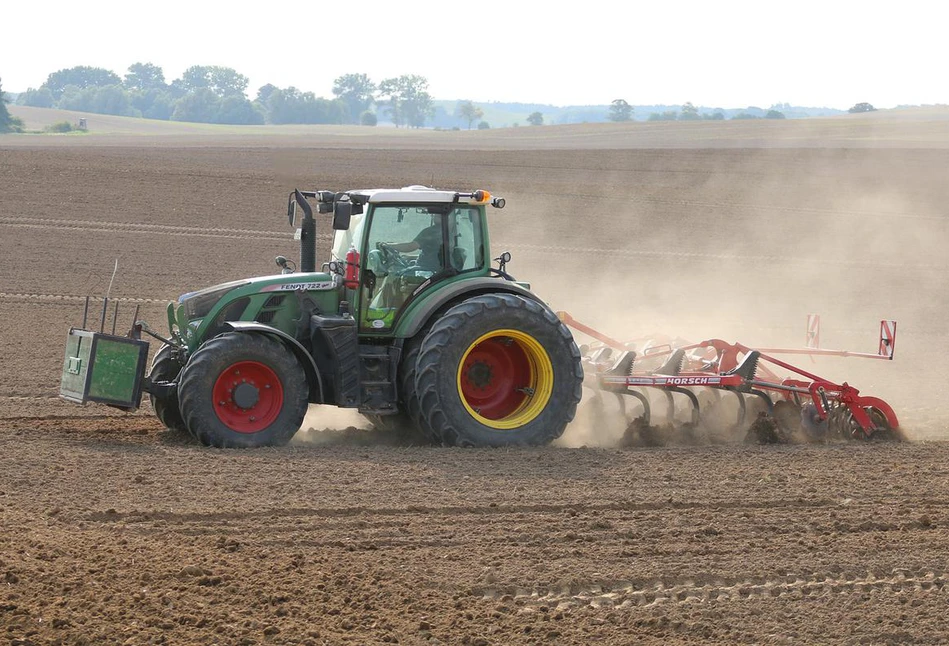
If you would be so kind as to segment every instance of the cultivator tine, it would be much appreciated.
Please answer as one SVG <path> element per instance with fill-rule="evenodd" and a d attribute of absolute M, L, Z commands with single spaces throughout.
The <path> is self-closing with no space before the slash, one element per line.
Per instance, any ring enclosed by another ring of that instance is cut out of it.
<path fill-rule="evenodd" d="M 744 420 L 745 422 L 747 408 L 745 399 L 741 392 L 734 388 L 727 388 L 733 392 L 734 392 L 738 400 L 739 410 L 737 418 L 736 429 L 740 430 L 744 425 Z"/>
<path fill-rule="evenodd" d="M 646 425 L 651 424 L 651 408 L 649 398 L 642 392 L 635 390 L 628 390 L 626 394 L 635 398 L 639 401 L 643 409 L 643 420 Z"/>
<path fill-rule="evenodd" d="M 769 432 L 757 419 L 751 427 L 756 437 L 789 437 L 797 430 L 805 432 L 812 428 L 832 437 L 868 439 L 879 437 L 900 438 L 899 423 L 893 410 L 881 399 L 858 395 L 860 391 L 846 383 L 837 384 L 776 358 L 773 354 L 797 354 L 892 359 L 896 328 L 896 321 L 881 321 L 879 354 L 820 349 L 820 317 L 809 314 L 806 349 L 754 349 L 741 344 L 712 339 L 695 344 L 653 346 L 653 338 L 635 346 L 645 349 L 641 358 L 632 352 L 624 352 L 618 360 L 607 366 L 613 348 L 631 347 L 578 322 L 566 313 L 560 313 L 565 323 L 603 343 L 603 347 L 585 353 L 585 368 L 598 389 L 634 397 L 642 404 L 644 415 L 640 421 L 648 428 L 650 417 L 649 397 L 643 391 L 660 389 L 666 399 L 666 418 L 668 426 L 675 427 L 676 402 L 673 394 L 685 395 L 691 406 L 691 428 L 705 424 L 697 391 L 702 388 L 713 394 L 713 408 L 721 404 L 720 391 L 733 392 L 737 399 L 737 431 L 748 426 L 748 397 L 760 399 L 764 407 L 764 426 L 771 424 Z M 653 369 L 641 368 L 636 359 L 647 366 L 661 364 Z M 793 377 L 779 378 L 779 371 L 791 373 Z"/>

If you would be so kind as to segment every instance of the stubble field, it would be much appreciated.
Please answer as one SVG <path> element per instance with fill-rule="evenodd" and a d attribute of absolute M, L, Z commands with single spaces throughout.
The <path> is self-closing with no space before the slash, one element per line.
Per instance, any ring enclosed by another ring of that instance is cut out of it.
<path fill-rule="evenodd" d="M 135 135 L 135 129 L 81 137 L 10 137 L 0 141 L 0 639 L 16 643 L 331 643 L 920 643 L 945 641 L 949 510 L 946 339 L 949 201 L 944 117 L 900 122 L 881 115 L 878 121 L 838 119 L 769 129 L 665 132 L 649 125 L 522 128 L 523 133 L 374 133 L 318 130 Z M 913 441 L 905 444 L 616 448 L 614 431 L 577 422 L 555 446 L 534 449 L 474 450 L 398 446 L 381 435 L 349 429 L 359 418 L 316 407 L 290 447 L 259 451 L 213 451 L 169 437 L 149 414 L 72 407 L 56 399 L 65 330 L 80 323 L 84 295 L 104 296 L 115 260 L 119 328 L 127 328 L 133 311 L 161 328 L 165 303 L 183 292 L 242 276 L 272 273 L 274 255 L 298 256 L 285 216 L 286 195 L 293 187 L 343 189 L 416 184 L 488 190 L 507 198 L 507 209 L 492 212 L 492 252 L 512 251 L 511 271 L 554 305 L 618 337 L 661 333 L 693 339 L 719 337 L 752 345 L 801 345 L 806 313 L 821 313 L 825 347 L 873 352 L 880 318 L 900 321 L 895 362 L 821 359 L 809 369 L 890 401 Z"/>

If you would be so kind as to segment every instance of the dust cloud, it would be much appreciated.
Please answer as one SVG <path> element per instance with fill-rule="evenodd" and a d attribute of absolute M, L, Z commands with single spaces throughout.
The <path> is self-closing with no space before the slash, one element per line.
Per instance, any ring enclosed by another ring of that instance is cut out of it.
<path fill-rule="evenodd" d="M 794 357 L 789 362 L 823 377 L 856 386 L 863 394 L 881 397 L 893 406 L 910 438 L 946 437 L 949 415 L 942 394 L 949 383 L 949 370 L 931 357 L 946 340 L 945 314 L 949 309 L 949 296 L 940 279 L 948 268 L 943 251 L 949 244 L 949 219 L 942 209 L 949 192 L 925 154 L 912 151 L 763 150 L 732 152 L 666 151 L 651 161 L 644 151 L 630 151 L 629 185 L 598 193 L 587 185 L 604 180 L 594 172 L 576 178 L 586 194 L 560 210 L 526 208 L 522 220 L 508 226 L 514 258 L 508 270 L 526 281 L 554 307 L 621 341 L 660 335 L 698 341 L 715 337 L 759 347 L 803 347 L 807 313 L 822 314 L 821 344 L 824 348 L 876 353 L 880 319 L 899 321 L 895 361 Z M 578 416 L 561 441 L 568 445 L 614 446 L 631 414 L 603 421 L 587 409 L 594 392 L 586 387 Z M 511 195 L 509 205 L 530 204 L 536 196 Z M 658 182 L 637 182 L 638 174 L 657 173 Z M 590 341 L 581 333 L 574 333 L 579 344 Z M 670 166 L 680 167 L 679 180 Z"/>

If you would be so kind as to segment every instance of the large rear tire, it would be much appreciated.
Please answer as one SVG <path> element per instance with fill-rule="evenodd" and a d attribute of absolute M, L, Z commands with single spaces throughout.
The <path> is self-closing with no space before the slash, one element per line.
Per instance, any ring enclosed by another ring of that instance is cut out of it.
<path fill-rule="evenodd" d="M 511 294 L 488 294 L 471 298 L 451 308 L 432 327 L 422 342 L 417 365 L 416 390 L 419 399 L 421 426 L 445 445 L 476 446 L 539 445 L 558 438 L 573 418 L 580 399 L 583 376 L 580 353 L 569 331 L 550 309 L 535 301 Z"/>
<path fill-rule="evenodd" d="M 293 353 L 280 342 L 261 334 L 231 332 L 213 338 L 198 349 L 181 372 L 178 390 L 178 400 L 183 419 L 194 436 L 206 446 L 247 448 L 285 445 L 301 426 L 308 404 L 308 387 L 304 370 Z"/>
<path fill-rule="evenodd" d="M 180 411 L 177 397 L 173 395 L 163 398 L 149 393 L 149 398 L 153 411 L 165 427 L 172 431 L 179 432 L 187 432 L 187 428 Z M 154 356 L 149 377 L 153 381 L 171 382 L 177 378 L 181 370 L 181 366 L 174 358 L 172 354 L 172 346 L 164 345 Z"/>

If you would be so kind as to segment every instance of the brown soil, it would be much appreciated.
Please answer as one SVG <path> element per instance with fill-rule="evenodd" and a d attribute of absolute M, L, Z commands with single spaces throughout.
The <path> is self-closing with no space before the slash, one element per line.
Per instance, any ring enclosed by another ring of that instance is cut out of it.
<path fill-rule="evenodd" d="M 613 149 L 579 145 L 534 152 L 512 140 L 495 150 L 439 150 L 406 137 L 399 147 L 347 149 L 318 142 L 176 147 L 149 139 L 148 145 L 0 142 L 0 584 L 0 643 L 422 644 L 835 643 L 942 642 L 945 638 L 949 496 L 945 348 L 949 293 L 945 291 L 949 151 L 942 149 L 751 148 Z M 64 335 L 81 317 L 83 295 L 103 296 L 116 258 L 120 330 L 128 327 L 134 307 L 160 330 L 166 301 L 186 291 L 237 277 L 273 272 L 273 255 L 297 256 L 283 213 L 290 188 L 349 188 L 413 184 L 489 189 L 508 198 L 508 209 L 493 212 L 494 252 L 513 251 L 511 270 L 559 308 L 624 339 L 657 332 L 689 338 L 721 337 L 750 344 L 801 345 L 807 312 L 822 313 L 824 346 L 873 352 L 880 318 L 900 320 L 895 362 L 822 359 L 806 367 L 891 402 L 913 442 L 774 446 L 740 444 L 611 448 L 601 427 L 575 425 L 556 446 L 537 449 L 471 450 L 405 447 L 316 408 L 304 432 L 287 448 L 255 451 L 212 451 L 171 435 L 147 412 L 120 414 L 100 407 L 76 408 L 56 400 Z"/>

